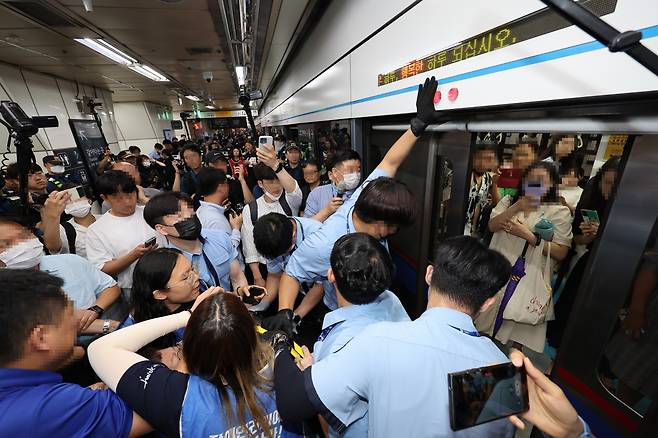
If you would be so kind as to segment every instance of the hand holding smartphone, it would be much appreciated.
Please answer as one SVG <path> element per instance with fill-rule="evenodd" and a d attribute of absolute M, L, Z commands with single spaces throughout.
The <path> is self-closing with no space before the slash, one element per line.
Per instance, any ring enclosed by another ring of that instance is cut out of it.
<path fill-rule="evenodd" d="M 583 222 L 587 224 L 588 225 L 592 225 L 592 223 L 595 223 L 600 224 L 600 220 L 598 214 L 599 213 L 595 210 L 581 209 L 581 213 L 583 218 Z"/>
<path fill-rule="evenodd" d="M 258 148 L 265 151 L 270 152 L 274 150 L 273 136 L 260 136 L 259 139 L 258 144 Z"/>
<path fill-rule="evenodd" d="M 477 368 L 449 374 L 448 381 L 450 396 L 450 408 L 451 428 L 456 431 L 528 411 L 529 402 L 527 376 L 524 367 L 517 368 L 512 362 L 485 367 Z"/>

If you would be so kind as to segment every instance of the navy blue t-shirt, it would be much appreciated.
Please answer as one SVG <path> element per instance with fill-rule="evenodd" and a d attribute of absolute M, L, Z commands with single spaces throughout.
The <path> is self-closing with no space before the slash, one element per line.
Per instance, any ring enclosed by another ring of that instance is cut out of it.
<path fill-rule="evenodd" d="M 52 372 L 20 369 L 0 368 L 0 437 L 34 436 L 39 437 L 87 437 L 91 436 L 108 437 L 128 437 L 132 424 L 133 412 L 116 394 L 109 390 L 93 390 L 73 384 L 64 383 L 61 375 Z"/>

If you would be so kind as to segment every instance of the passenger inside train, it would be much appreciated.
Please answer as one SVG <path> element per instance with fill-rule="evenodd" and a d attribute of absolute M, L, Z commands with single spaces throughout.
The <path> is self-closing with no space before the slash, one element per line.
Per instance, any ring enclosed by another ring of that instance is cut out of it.
<path fill-rule="evenodd" d="M 484 0 L 467 0 L 467 9 L 485 14 L 476 20 L 453 1 L 276 2 L 263 0 L 164 1 L 49 1 L 0 2 L 0 143 L 4 142 L 0 171 L 0 436 L 50 437 L 541 437 L 567 438 L 653 436 L 658 427 L 658 151 L 658 54 L 658 15 L 649 0 L 599 2 L 546 0 L 495 6 Z M 439 10 L 448 19 L 441 30 L 427 24 Z M 601 71 L 596 81 L 585 72 Z"/>

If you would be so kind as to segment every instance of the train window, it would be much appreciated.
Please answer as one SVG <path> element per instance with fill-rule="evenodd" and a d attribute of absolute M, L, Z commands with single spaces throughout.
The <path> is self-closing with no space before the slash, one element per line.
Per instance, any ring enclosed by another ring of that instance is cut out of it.
<path fill-rule="evenodd" d="M 512 291 L 500 312 L 500 304 L 476 320 L 476 327 L 481 331 L 492 335 L 503 345 L 522 348 L 540 368 L 548 371 L 559 347 L 593 243 L 597 235 L 598 225 L 605 220 L 604 214 L 617 177 L 619 158 L 633 138 L 626 135 L 606 135 L 566 133 L 479 133 L 473 136 L 470 177 L 464 219 L 464 233 L 478 238 L 507 257 L 519 279 L 505 287 Z M 549 292 L 541 294 L 536 291 L 545 289 Z M 538 234 L 539 247 L 534 244 Z"/>
<path fill-rule="evenodd" d="M 657 220 L 647 244 L 633 282 L 628 293 L 624 304 L 618 315 L 618 321 L 608 342 L 600 362 L 598 371 L 600 380 L 607 390 L 643 417 L 658 393 L 658 380 L 655 375 L 658 370 L 658 300 L 658 222 Z"/>

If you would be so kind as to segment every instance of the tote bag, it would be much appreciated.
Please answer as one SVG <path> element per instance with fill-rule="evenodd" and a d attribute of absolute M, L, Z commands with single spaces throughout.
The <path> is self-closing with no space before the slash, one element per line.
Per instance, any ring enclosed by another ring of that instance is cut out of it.
<path fill-rule="evenodd" d="M 550 243 L 542 240 L 540 246 L 533 251 L 531 255 L 526 258 L 525 270 L 526 274 L 520 281 L 503 314 L 504 319 L 532 325 L 537 325 L 554 318 L 551 281 L 552 277 L 552 264 L 550 256 Z M 548 255 L 543 256 L 544 245 L 548 245 L 547 251 Z M 545 256 L 545 264 L 542 270 L 542 264 Z"/>

